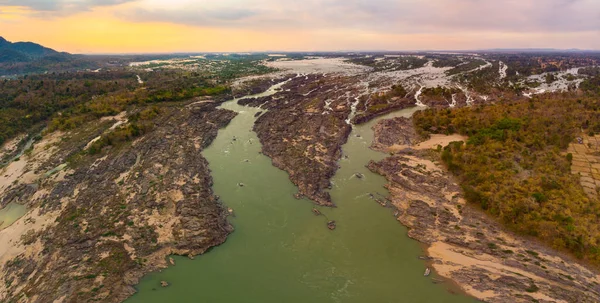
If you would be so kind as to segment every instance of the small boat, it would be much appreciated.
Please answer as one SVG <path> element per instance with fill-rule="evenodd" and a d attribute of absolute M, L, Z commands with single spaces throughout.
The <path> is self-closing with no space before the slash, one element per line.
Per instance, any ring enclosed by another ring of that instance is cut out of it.
<path fill-rule="evenodd" d="M 321 213 L 318 209 L 314 208 L 313 207 L 312 211 L 314 214 L 318 216 L 319 215 L 321 215 Z"/>
<path fill-rule="evenodd" d="M 385 207 L 387 206 L 387 202 L 385 200 L 377 198 L 374 198 L 375 201 L 382 206 Z"/>
<path fill-rule="evenodd" d="M 424 276 L 429 276 L 431 272 L 430 268 L 426 268 L 425 273 L 424 271 Z"/>
<path fill-rule="evenodd" d="M 361 179 L 365 176 L 361 173 L 355 173 L 355 176 L 359 179 Z"/>
<path fill-rule="evenodd" d="M 334 230 L 336 227 L 336 222 L 332 220 L 333 221 L 329 221 L 327 224 L 327 226 L 330 230 Z"/>
<path fill-rule="evenodd" d="M 237 185 L 240 187 L 244 187 L 246 185 L 243 183 L 238 183 Z"/>

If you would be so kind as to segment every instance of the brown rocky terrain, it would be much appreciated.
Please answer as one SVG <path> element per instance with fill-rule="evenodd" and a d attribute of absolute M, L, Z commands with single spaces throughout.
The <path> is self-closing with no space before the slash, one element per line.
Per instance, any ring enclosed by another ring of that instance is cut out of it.
<path fill-rule="evenodd" d="M 262 97 L 251 97 L 238 100 L 238 104 L 262 108 L 268 110 L 258 118 L 254 128 L 263 146 L 263 153 L 271 158 L 275 166 L 290 173 L 290 180 L 299 187 L 299 196 L 305 196 L 321 205 L 333 206 L 331 199 L 326 191 L 330 186 L 330 178 L 335 174 L 341 154 L 341 146 L 346 142 L 351 130 L 350 122 L 354 124 L 361 124 L 393 111 L 414 106 L 416 102 L 413 91 L 398 93 L 388 87 L 389 81 L 380 81 L 366 82 L 363 75 L 351 75 L 340 73 L 328 74 L 315 73 L 307 75 L 299 74 L 276 79 L 253 79 L 240 86 L 242 92 L 257 93 L 257 90 L 242 89 L 256 83 L 265 91 L 267 85 L 289 80 L 280 88 L 276 94 Z M 456 93 L 457 106 L 467 105 L 463 92 Z M 449 102 L 430 102 L 429 98 L 425 98 L 430 105 L 449 106 Z"/>
<path fill-rule="evenodd" d="M 263 146 L 263 153 L 271 158 L 275 166 L 288 172 L 291 181 L 299 187 L 299 196 L 305 196 L 320 205 L 333 206 L 329 193 L 325 190 L 330 187 L 330 179 L 335 173 L 338 167 L 337 161 L 341 158 L 341 147 L 346 142 L 352 128 L 346 121 L 349 117 L 351 107 L 349 93 L 354 89 L 352 85 L 354 78 L 340 75 L 333 76 L 309 75 L 295 77 L 285 84 L 279 92 L 272 96 L 238 100 L 239 104 L 265 108 L 266 112 L 259 117 L 255 124 L 254 128 Z"/>
<path fill-rule="evenodd" d="M 359 109 L 364 108 L 364 110 L 362 110 L 353 118 L 352 122 L 355 124 L 360 124 L 365 123 L 377 117 L 399 110 L 414 106 L 416 101 L 412 98 L 401 98 L 397 97 L 386 101 L 386 102 L 368 106 L 365 101 L 361 101 L 358 106 Z"/>
<path fill-rule="evenodd" d="M 269 84 L 277 83 L 285 79 L 291 79 L 275 95 L 245 98 L 237 101 L 241 105 L 258 107 L 269 110 L 260 116 L 254 128 L 263 144 L 263 152 L 273 159 L 274 165 L 288 172 L 292 182 L 299 187 L 299 193 L 322 205 L 332 205 L 326 190 L 330 186 L 329 180 L 337 168 L 337 161 L 341 155 L 340 150 L 351 130 L 350 124 L 362 124 L 382 115 L 418 104 L 434 107 L 459 107 L 489 101 L 495 101 L 503 97 L 516 98 L 513 92 L 507 95 L 502 92 L 490 89 L 491 96 L 479 95 L 446 74 L 447 68 L 435 68 L 432 60 L 423 66 L 409 70 L 374 72 L 370 69 L 341 62 L 336 59 L 306 60 L 304 65 L 294 61 L 278 61 L 273 63 L 273 67 L 283 69 L 281 73 L 262 79 L 253 77 L 244 83 L 240 83 L 240 90 L 234 95 L 239 97 L 247 93 L 258 93 L 260 89 L 265 90 Z"/>
<path fill-rule="evenodd" d="M 411 146 L 417 144 L 419 140 L 416 132 L 412 125 L 412 120 L 402 117 L 395 117 L 397 118 L 382 120 L 374 127 L 374 136 L 371 148 L 382 151 L 392 146 L 397 145 Z"/>
<path fill-rule="evenodd" d="M 154 121 L 154 130 L 126 145 L 114 148 L 106 148 L 98 155 L 80 154 L 91 139 L 104 132 L 115 121 L 109 121 L 70 133 L 47 134 L 34 148 L 30 155 L 10 164 L 3 172 L 7 176 L 0 189 L 2 193 L 2 205 L 12 202 L 28 205 L 29 210 L 26 215 L 7 228 L 0 231 L 0 242 L 8 244 L 0 247 L 0 270 L 2 278 L 0 285 L 0 302 L 85 302 L 89 301 L 120 302 L 135 292 L 133 287 L 144 274 L 167 266 L 166 256 L 173 254 L 195 256 L 224 241 L 232 229 L 226 219 L 227 213 L 211 190 L 212 181 L 207 162 L 200 153 L 216 137 L 218 129 L 228 124 L 236 113 L 227 110 L 215 109 L 215 104 L 204 102 L 185 106 L 161 107 L 162 114 Z M 62 163 L 68 164 L 53 171 L 48 171 Z"/>
<path fill-rule="evenodd" d="M 264 92 L 268 89 L 273 85 L 280 82 L 286 80 L 292 76 L 283 76 L 279 78 L 261 77 L 246 79 L 243 81 L 235 84 L 232 94 L 234 98 L 239 98 L 245 96 L 258 94 Z"/>
<path fill-rule="evenodd" d="M 453 280 L 467 293 L 486 302 L 600 302 L 600 280 L 597 272 L 583 266 L 570 257 L 539 244 L 535 241 L 518 236 L 503 230 L 499 224 L 477 209 L 466 203 L 462 196 L 461 189 L 439 163 L 439 154 L 433 150 L 437 144 L 445 145 L 457 138 L 434 138 L 438 144 L 420 143 L 411 127 L 411 119 L 397 118 L 379 122 L 374 128 L 376 137 L 372 148 L 389 152 L 392 146 L 396 146 L 394 155 L 379 162 L 370 162 L 369 169 L 387 178 L 390 195 L 390 206 L 396 209 L 395 215 L 401 223 L 409 228 L 409 236 L 427 245 L 432 267 L 442 277 Z"/>

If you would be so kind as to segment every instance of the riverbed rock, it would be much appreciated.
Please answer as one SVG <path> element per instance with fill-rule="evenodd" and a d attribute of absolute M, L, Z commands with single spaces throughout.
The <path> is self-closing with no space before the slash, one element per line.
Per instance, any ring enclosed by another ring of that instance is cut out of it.
<path fill-rule="evenodd" d="M 414 145 L 421 141 L 412 125 L 412 119 L 403 117 L 394 117 L 396 118 L 383 120 L 373 126 L 374 135 L 374 139 L 370 147 L 376 150 L 385 151 L 390 147 L 396 145 L 400 145 L 409 147 Z"/>
<path fill-rule="evenodd" d="M 385 115 L 392 112 L 411 107 L 415 106 L 415 100 L 411 98 L 398 98 L 390 101 L 390 103 L 383 106 L 374 106 L 372 105 L 366 106 L 366 104 L 358 104 L 363 106 L 367 108 L 362 112 L 358 114 L 353 118 L 352 122 L 355 124 L 362 124 L 372 120 L 377 117 Z"/>
<path fill-rule="evenodd" d="M 212 180 L 206 159 L 202 157 L 201 150 L 211 143 L 220 128 L 226 125 L 236 114 L 230 111 L 215 108 L 216 104 L 203 103 L 189 106 L 164 106 L 151 131 L 127 145 L 104 151 L 98 155 L 82 155 L 64 170 L 50 177 L 39 179 L 39 188 L 30 191 L 18 184 L 7 189 L 3 197 L 16 196 L 32 210 L 21 219 L 37 236 L 20 244 L 0 259 L 0 274 L 10 285 L 3 283 L 0 287 L 0 301 L 15 302 L 24 294 L 28 296 L 28 302 L 47 302 L 57 300 L 68 302 L 84 302 L 102 298 L 101 302 L 121 302 L 136 292 L 134 286 L 144 274 L 164 268 L 175 262 L 166 257 L 172 254 L 194 256 L 222 243 L 233 228 L 227 221 L 227 209 L 221 205 L 211 190 Z M 59 165 L 63 160 L 78 154 L 102 126 L 110 128 L 110 124 L 96 123 L 53 139 L 50 133 L 37 148 L 47 153 L 37 157 L 39 162 L 30 164 L 42 173 Z M 19 235 L 15 229 L 15 244 L 20 241 Z M 49 150 L 42 147 L 51 144 L 55 147 Z M 99 292 L 88 291 L 95 288 L 102 288 Z"/>
<path fill-rule="evenodd" d="M 353 84 L 355 80 L 347 77 L 331 75 L 326 80 L 323 75 L 309 75 L 294 78 L 284 85 L 283 90 L 272 96 L 247 103 L 252 106 L 260 106 L 268 110 L 257 119 L 254 128 L 262 144 L 262 152 L 272 159 L 273 165 L 288 172 L 291 181 L 299 187 L 299 194 L 307 197 L 319 205 L 334 206 L 328 193 L 329 181 L 337 169 L 337 162 L 341 157 L 341 146 L 346 142 L 352 128 L 346 121 L 350 115 L 349 105 L 346 98 L 340 97 L 340 91 L 351 91 L 355 89 Z"/>
<path fill-rule="evenodd" d="M 233 95 L 236 99 L 244 96 L 253 95 L 261 93 L 265 91 L 273 85 L 282 81 L 283 81 L 292 75 L 284 75 L 278 78 L 257 78 L 250 81 L 247 81 L 234 86 Z"/>

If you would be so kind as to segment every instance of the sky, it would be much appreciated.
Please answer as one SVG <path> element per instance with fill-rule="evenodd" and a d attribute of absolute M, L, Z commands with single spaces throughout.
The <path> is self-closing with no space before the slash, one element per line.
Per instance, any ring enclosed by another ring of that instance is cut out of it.
<path fill-rule="evenodd" d="M 497 48 L 572 48 L 600 50 L 600 0 L 210 0 L 0 0 L 0 35 L 10 41 L 32 41 L 57 50 L 75 53 L 152 53 L 187 52 L 302 51 L 379 50 L 467 50 Z"/>

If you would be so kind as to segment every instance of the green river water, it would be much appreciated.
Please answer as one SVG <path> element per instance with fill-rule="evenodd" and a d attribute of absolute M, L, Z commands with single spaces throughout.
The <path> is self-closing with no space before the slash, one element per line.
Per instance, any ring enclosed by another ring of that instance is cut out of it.
<path fill-rule="evenodd" d="M 25 214 L 28 209 L 23 205 L 12 202 L 7 204 L 4 208 L 0 209 L 0 230 L 1 230 L 9 226 Z"/>
<path fill-rule="evenodd" d="M 194 260 L 183 257 L 175 257 L 176 265 L 160 272 L 150 274 L 143 278 L 138 288 L 138 293 L 128 300 L 129 303 L 174 302 L 278 303 L 283 302 L 361 302 L 473 302 L 475 300 L 448 292 L 448 285 L 432 283 L 431 277 L 424 277 L 425 263 L 417 258 L 424 253 L 420 245 L 406 236 L 407 230 L 393 216 L 391 210 L 382 207 L 369 197 L 369 192 L 387 195 L 384 178 L 370 172 L 365 166 L 371 160 L 382 159 L 386 155 L 369 149 L 373 134 L 371 128 L 378 120 L 395 116 L 410 116 L 416 109 L 403 110 L 355 128 L 343 150 L 348 159 L 339 160 L 341 167 L 333 179 L 332 198 L 339 208 L 319 208 L 325 216 L 315 216 L 311 211 L 313 204 L 308 200 L 296 200 L 293 195 L 298 189 L 289 181 L 287 173 L 272 166 L 270 159 L 259 153 L 261 146 L 255 133 L 251 131 L 255 120 L 254 115 L 261 109 L 239 106 L 235 100 L 224 103 L 221 107 L 240 112 L 203 153 L 209 162 L 214 182 L 213 190 L 227 206 L 233 208 L 236 216 L 229 218 L 235 229 L 226 242 Z M 337 221 L 337 229 L 331 231 L 325 226 L 328 219 Z M 160 287 L 160 280 L 167 281 L 171 286 L 164 288 Z M 361 180 L 353 176 L 357 171 L 365 175 Z M 240 182 L 246 186 L 239 187 Z"/>

